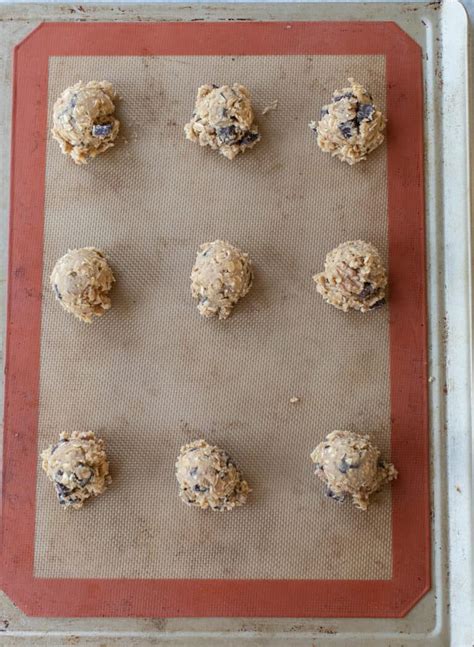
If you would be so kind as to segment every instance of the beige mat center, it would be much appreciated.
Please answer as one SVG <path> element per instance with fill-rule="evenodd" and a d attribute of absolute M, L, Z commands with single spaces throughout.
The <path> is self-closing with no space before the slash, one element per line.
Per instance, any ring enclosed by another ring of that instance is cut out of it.
<path fill-rule="evenodd" d="M 307 124 L 349 75 L 366 84 L 380 106 L 385 107 L 385 61 L 383 57 L 276 56 L 272 57 L 70 57 L 50 59 L 49 107 L 64 88 L 79 80 L 111 80 L 122 97 L 119 108 L 123 136 L 115 148 L 86 167 L 76 167 L 49 137 L 47 152 L 39 439 L 39 451 L 55 440 L 61 430 L 93 429 L 106 439 L 113 477 L 111 489 L 80 511 L 61 509 L 50 484 L 38 466 L 37 489 L 35 576 L 45 577 L 98 578 L 225 578 L 382 579 L 391 577 L 391 491 L 381 493 L 367 514 L 323 497 L 323 486 L 314 474 L 309 452 L 333 428 L 369 432 L 388 458 L 390 446 L 388 307 L 368 314 L 344 314 L 323 303 L 310 276 L 322 267 L 326 252 L 344 240 L 361 238 L 374 242 L 387 259 L 386 145 L 366 162 L 352 168 L 320 152 Z M 183 125 L 191 115 L 198 84 L 243 82 L 252 92 L 262 135 L 261 144 L 233 161 L 184 140 Z M 246 507 L 227 513 L 202 512 L 185 506 L 178 498 L 173 466 L 181 444 L 202 437 L 229 450 L 254 490 Z M 254 288 L 227 322 L 201 320 L 190 295 L 189 276 L 199 243 L 223 237 L 249 252 L 257 271 Z M 48 277 L 56 259 L 70 248 L 92 245 L 105 250 L 117 277 L 112 311 L 89 327 L 63 312 L 50 291 Z M 277 98 L 278 108 L 262 117 L 262 109 Z"/>

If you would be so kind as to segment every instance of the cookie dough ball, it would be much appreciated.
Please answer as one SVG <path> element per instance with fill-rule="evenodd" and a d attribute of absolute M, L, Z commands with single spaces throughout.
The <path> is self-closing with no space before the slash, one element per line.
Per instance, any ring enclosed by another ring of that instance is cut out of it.
<path fill-rule="evenodd" d="M 54 138 L 60 145 L 62 152 L 70 156 L 76 164 L 85 164 L 90 160 L 114 145 L 114 141 L 118 135 L 120 122 L 114 117 L 116 93 L 111 83 L 104 81 L 91 81 L 87 83 L 80 82 L 64 90 L 54 105 L 53 112 L 53 125 L 52 134 Z"/>
<path fill-rule="evenodd" d="M 50 278 L 54 293 L 64 309 L 85 322 L 90 323 L 94 317 L 101 317 L 111 306 L 111 301 L 109 293 L 115 280 L 111 269 L 103 253 L 92 247 L 71 250 L 57 261 Z"/>
<path fill-rule="evenodd" d="M 197 440 L 182 447 L 176 463 L 176 475 L 179 485 L 179 495 L 184 502 L 190 505 L 205 509 L 209 508 L 215 511 L 226 511 L 245 504 L 250 489 L 246 481 L 242 479 L 241 473 L 227 453 L 218 447 L 209 445 L 205 440 Z"/>
<path fill-rule="evenodd" d="M 371 244 L 360 240 L 345 242 L 327 254 L 324 271 L 313 276 L 318 291 L 328 303 L 346 312 L 350 309 L 366 312 L 385 303 L 385 289 L 387 285 L 387 274 L 377 249 Z"/>
<path fill-rule="evenodd" d="M 75 509 L 82 508 L 84 501 L 91 497 L 101 494 L 111 482 L 111 478 L 109 474 L 109 465 L 104 448 L 104 441 L 97 438 L 92 431 L 82 432 L 74 431 L 70 434 L 66 432 L 61 433 L 59 442 L 41 453 L 42 467 L 48 477 L 54 484 L 57 496 L 61 505 Z"/>
<path fill-rule="evenodd" d="M 364 87 L 350 78 L 349 81 L 351 86 L 334 92 L 331 103 L 322 107 L 319 123 L 313 120 L 310 124 L 310 128 L 317 133 L 317 141 L 319 146 L 324 152 L 328 152 L 351 165 L 365 159 L 369 153 L 376 149 L 384 140 L 383 132 L 386 124 L 386 119 L 374 104 L 371 96 Z"/>
<path fill-rule="evenodd" d="M 326 495 L 342 503 L 348 495 L 352 496 L 353 502 L 359 509 L 367 510 L 370 495 L 381 489 L 383 485 L 397 478 L 398 473 L 393 464 L 380 460 L 380 451 L 370 443 L 370 436 L 364 436 L 348 431 L 333 431 L 315 448 L 310 457 L 316 465 L 315 473 L 327 486 Z"/>
<path fill-rule="evenodd" d="M 248 255 L 226 241 L 217 240 L 201 245 L 191 275 L 191 289 L 193 297 L 198 301 L 198 309 L 200 314 L 205 317 L 217 316 L 221 319 L 226 319 L 231 313 L 232 309 L 239 300 L 247 294 L 251 287 L 253 279 L 252 265 Z"/>
<path fill-rule="evenodd" d="M 229 159 L 233 159 L 241 152 L 253 147 L 260 139 L 258 128 L 254 121 L 254 116 L 249 91 L 244 85 L 234 84 L 232 86 L 226 85 L 219 87 L 215 85 L 204 85 L 199 88 L 192 119 L 185 127 L 186 138 L 203 146 L 209 146 Z"/>

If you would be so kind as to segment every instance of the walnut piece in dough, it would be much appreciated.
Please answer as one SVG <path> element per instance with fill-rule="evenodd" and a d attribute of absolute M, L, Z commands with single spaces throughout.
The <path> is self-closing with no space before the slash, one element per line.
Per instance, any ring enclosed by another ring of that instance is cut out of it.
<path fill-rule="evenodd" d="M 67 508 L 80 509 L 88 498 L 101 494 L 111 482 L 108 463 L 103 440 L 96 438 L 94 432 L 90 431 L 84 432 L 74 431 L 70 434 L 66 432 L 61 433 L 59 442 L 43 451 L 41 455 L 43 469 L 54 485 L 60 504 Z"/>
<path fill-rule="evenodd" d="M 226 85 L 219 87 L 215 85 L 204 85 L 199 87 L 192 120 L 184 127 L 186 138 L 203 146 L 209 145 L 213 150 L 217 150 L 228 159 L 233 159 L 241 152 L 253 147 L 260 139 L 258 128 L 254 121 L 254 114 L 248 89 L 244 85 L 234 84 L 232 86 Z"/>
<path fill-rule="evenodd" d="M 226 319 L 230 314 L 235 304 L 249 292 L 253 279 L 252 265 L 248 255 L 226 241 L 216 240 L 201 245 L 191 275 L 191 291 L 194 298 L 198 300 L 198 312 L 205 317 L 217 316 L 221 319 Z"/>
<path fill-rule="evenodd" d="M 360 240 L 342 243 L 338 247 L 327 254 L 324 271 L 313 276 L 318 291 L 328 303 L 346 312 L 350 309 L 365 312 L 385 304 L 385 290 L 387 283 L 387 274 L 377 249 L 371 244 Z"/>
<path fill-rule="evenodd" d="M 372 97 L 362 85 L 349 78 L 351 86 L 334 92 L 331 103 L 324 106 L 321 110 L 319 122 L 313 121 L 309 124 L 310 128 L 317 133 L 317 142 L 322 151 L 328 152 L 351 165 L 366 159 L 367 155 L 378 147 L 384 140 L 383 132 L 386 123 L 386 119 L 373 103 Z"/>
<path fill-rule="evenodd" d="M 343 502 L 348 494 L 352 496 L 353 502 L 360 510 L 367 510 L 370 495 L 381 489 L 383 485 L 397 478 L 398 473 L 393 464 L 380 460 L 380 451 L 370 443 L 370 436 L 364 436 L 348 431 L 333 431 L 315 448 L 310 457 L 316 465 L 315 473 L 327 486 L 326 495 L 339 502 Z"/>
<path fill-rule="evenodd" d="M 85 322 L 90 323 L 94 317 L 101 317 L 111 306 L 111 300 L 109 294 L 115 279 L 107 260 L 101 252 L 93 247 L 84 248 L 71 250 L 57 261 L 50 278 L 54 293 L 64 309 Z"/>
<path fill-rule="evenodd" d="M 186 504 L 204 509 L 209 508 L 214 511 L 227 511 L 244 504 L 248 494 L 251 490 L 233 461 L 225 451 L 215 446 L 209 445 L 206 441 L 201 439 L 185 445 L 181 449 L 176 464 L 176 475 L 179 485 L 179 496 Z"/>
<path fill-rule="evenodd" d="M 59 142 L 62 152 L 70 156 L 76 164 L 85 164 L 90 160 L 114 145 L 114 141 L 118 135 L 120 123 L 114 116 L 116 94 L 112 84 L 106 81 L 91 81 L 87 83 L 81 81 L 64 90 L 54 105 L 53 112 L 53 125 L 52 134 L 54 139 Z"/>

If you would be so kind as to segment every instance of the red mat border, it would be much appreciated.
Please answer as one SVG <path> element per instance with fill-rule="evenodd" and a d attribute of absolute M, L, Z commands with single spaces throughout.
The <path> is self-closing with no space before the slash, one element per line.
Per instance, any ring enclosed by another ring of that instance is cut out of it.
<path fill-rule="evenodd" d="M 430 589 L 430 532 L 425 259 L 423 165 L 423 91 L 420 47 L 393 22 L 192 23 L 44 23 L 17 46 L 14 61 L 13 129 L 11 175 L 11 203 L 2 520 L 2 588 L 27 614 L 46 616 L 172 616 L 401 617 Z M 392 459 L 401 469 L 400 477 L 392 489 L 393 578 L 382 581 L 237 580 L 230 585 L 226 580 L 127 580 L 41 579 L 33 576 L 39 385 L 45 161 L 47 129 L 48 56 L 171 55 L 303 55 L 307 54 L 386 55 L 387 111 L 389 119 L 388 158 L 389 257 L 391 285 L 390 356 L 392 435 Z"/>

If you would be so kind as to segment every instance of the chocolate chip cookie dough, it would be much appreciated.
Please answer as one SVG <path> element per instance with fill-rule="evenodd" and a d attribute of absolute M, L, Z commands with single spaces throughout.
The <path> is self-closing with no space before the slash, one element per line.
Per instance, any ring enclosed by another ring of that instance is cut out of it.
<path fill-rule="evenodd" d="M 71 250 L 57 261 L 50 278 L 51 284 L 56 297 L 65 310 L 85 322 L 90 323 L 94 317 L 101 317 L 111 306 L 111 301 L 109 293 L 115 280 L 107 260 L 101 252 L 93 247 L 84 248 Z"/>
<path fill-rule="evenodd" d="M 209 508 L 215 511 L 228 511 L 245 503 L 250 489 L 246 481 L 242 479 L 241 473 L 227 453 L 218 447 L 209 445 L 206 441 L 201 439 L 193 442 L 182 447 L 176 463 L 176 475 L 179 485 L 179 495 L 183 501 L 189 505 L 205 509 Z"/>
<path fill-rule="evenodd" d="M 315 473 L 327 486 L 326 495 L 339 502 L 343 502 L 347 496 L 351 496 L 354 504 L 361 510 L 367 510 L 370 495 L 378 491 L 387 483 L 397 478 L 398 473 L 393 464 L 381 460 L 379 450 L 371 444 L 369 436 L 362 436 L 349 431 L 333 431 L 315 448 L 310 457 L 316 465 Z"/>
<path fill-rule="evenodd" d="M 87 83 L 81 81 L 63 91 L 54 105 L 53 112 L 53 126 L 52 133 L 53 137 L 60 145 L 62 152 L 70 156 L 76 164 L 85 164 L 90 160 L 114 145 L 114 141 L 118 135 L 120 122 L 114 117 L 116 93 L 111 83 L 104 81 L 91 81 Z"/>
<path fill-rule="evenodd" d="M 205 317 L 212 317 L 216 316 L 220 319 L 227 319 L 236 303 L 249 292 L 253 279 L 252 265 L 248 255 L 226 241 L 216 240 L 201 245 L 191 275 L 191 289 L 192 295 L 198 302 L 198 312 Z"/>
<path fill-rule="evenodd" d="M 236 83 L 231 86 L 204 85 L 199 87 L 195 107 L 191 121 L 185 125 L 185 132 L 186 138 L 203 146 L 210 146 L 213 150 L 217 150 L 228 159 L 233 159 L 240 153 L 253 147 L 260 139 L 258 128 L 254 121 L 254 114 L 251 103 L 250 94 L 245 86 Z"/>
<path fill-rule="evenodd" d="M 313 121 L 309 124 L 311 129 L 317 133 L 317 142 L 322 151 L 327 152 L 345 162 L 351 165 L 366 159 L 367 155 L 378 147 L 384 140 L 383 132 L 386 122 L 385 118 L 375 105 L 371 96 L 364 87 L 349 77 L 350 86 L 334 92 L 331 102 L 322 108 L 319 122 Z"/>
<path fill-rule="evenodd" d="M 103 440 L 96 438 L 94 432 L 90 431 L 84 432 L 74 431 L 70 434 L 66 432 L 60 434 L 59 442 L 43 451 L 41 455 L 43 469 L 54 484 L 55 490 L 60 504 L 66 508 L 80 509 L 88 498 L 101 494 L 111 482 L 108 463 Z"/>
<path fill-rule="evenodd" d="M 387 285 L 387 274 L 377 249 L 370 243 L 358 240 L 345 242 L 327 254 L 324 271 L 313 276 L 318 291 L 323 297 L 326 302 L 346 312 L 350 309 L 366 312 L 385 303 L 385 289 Z"/>

